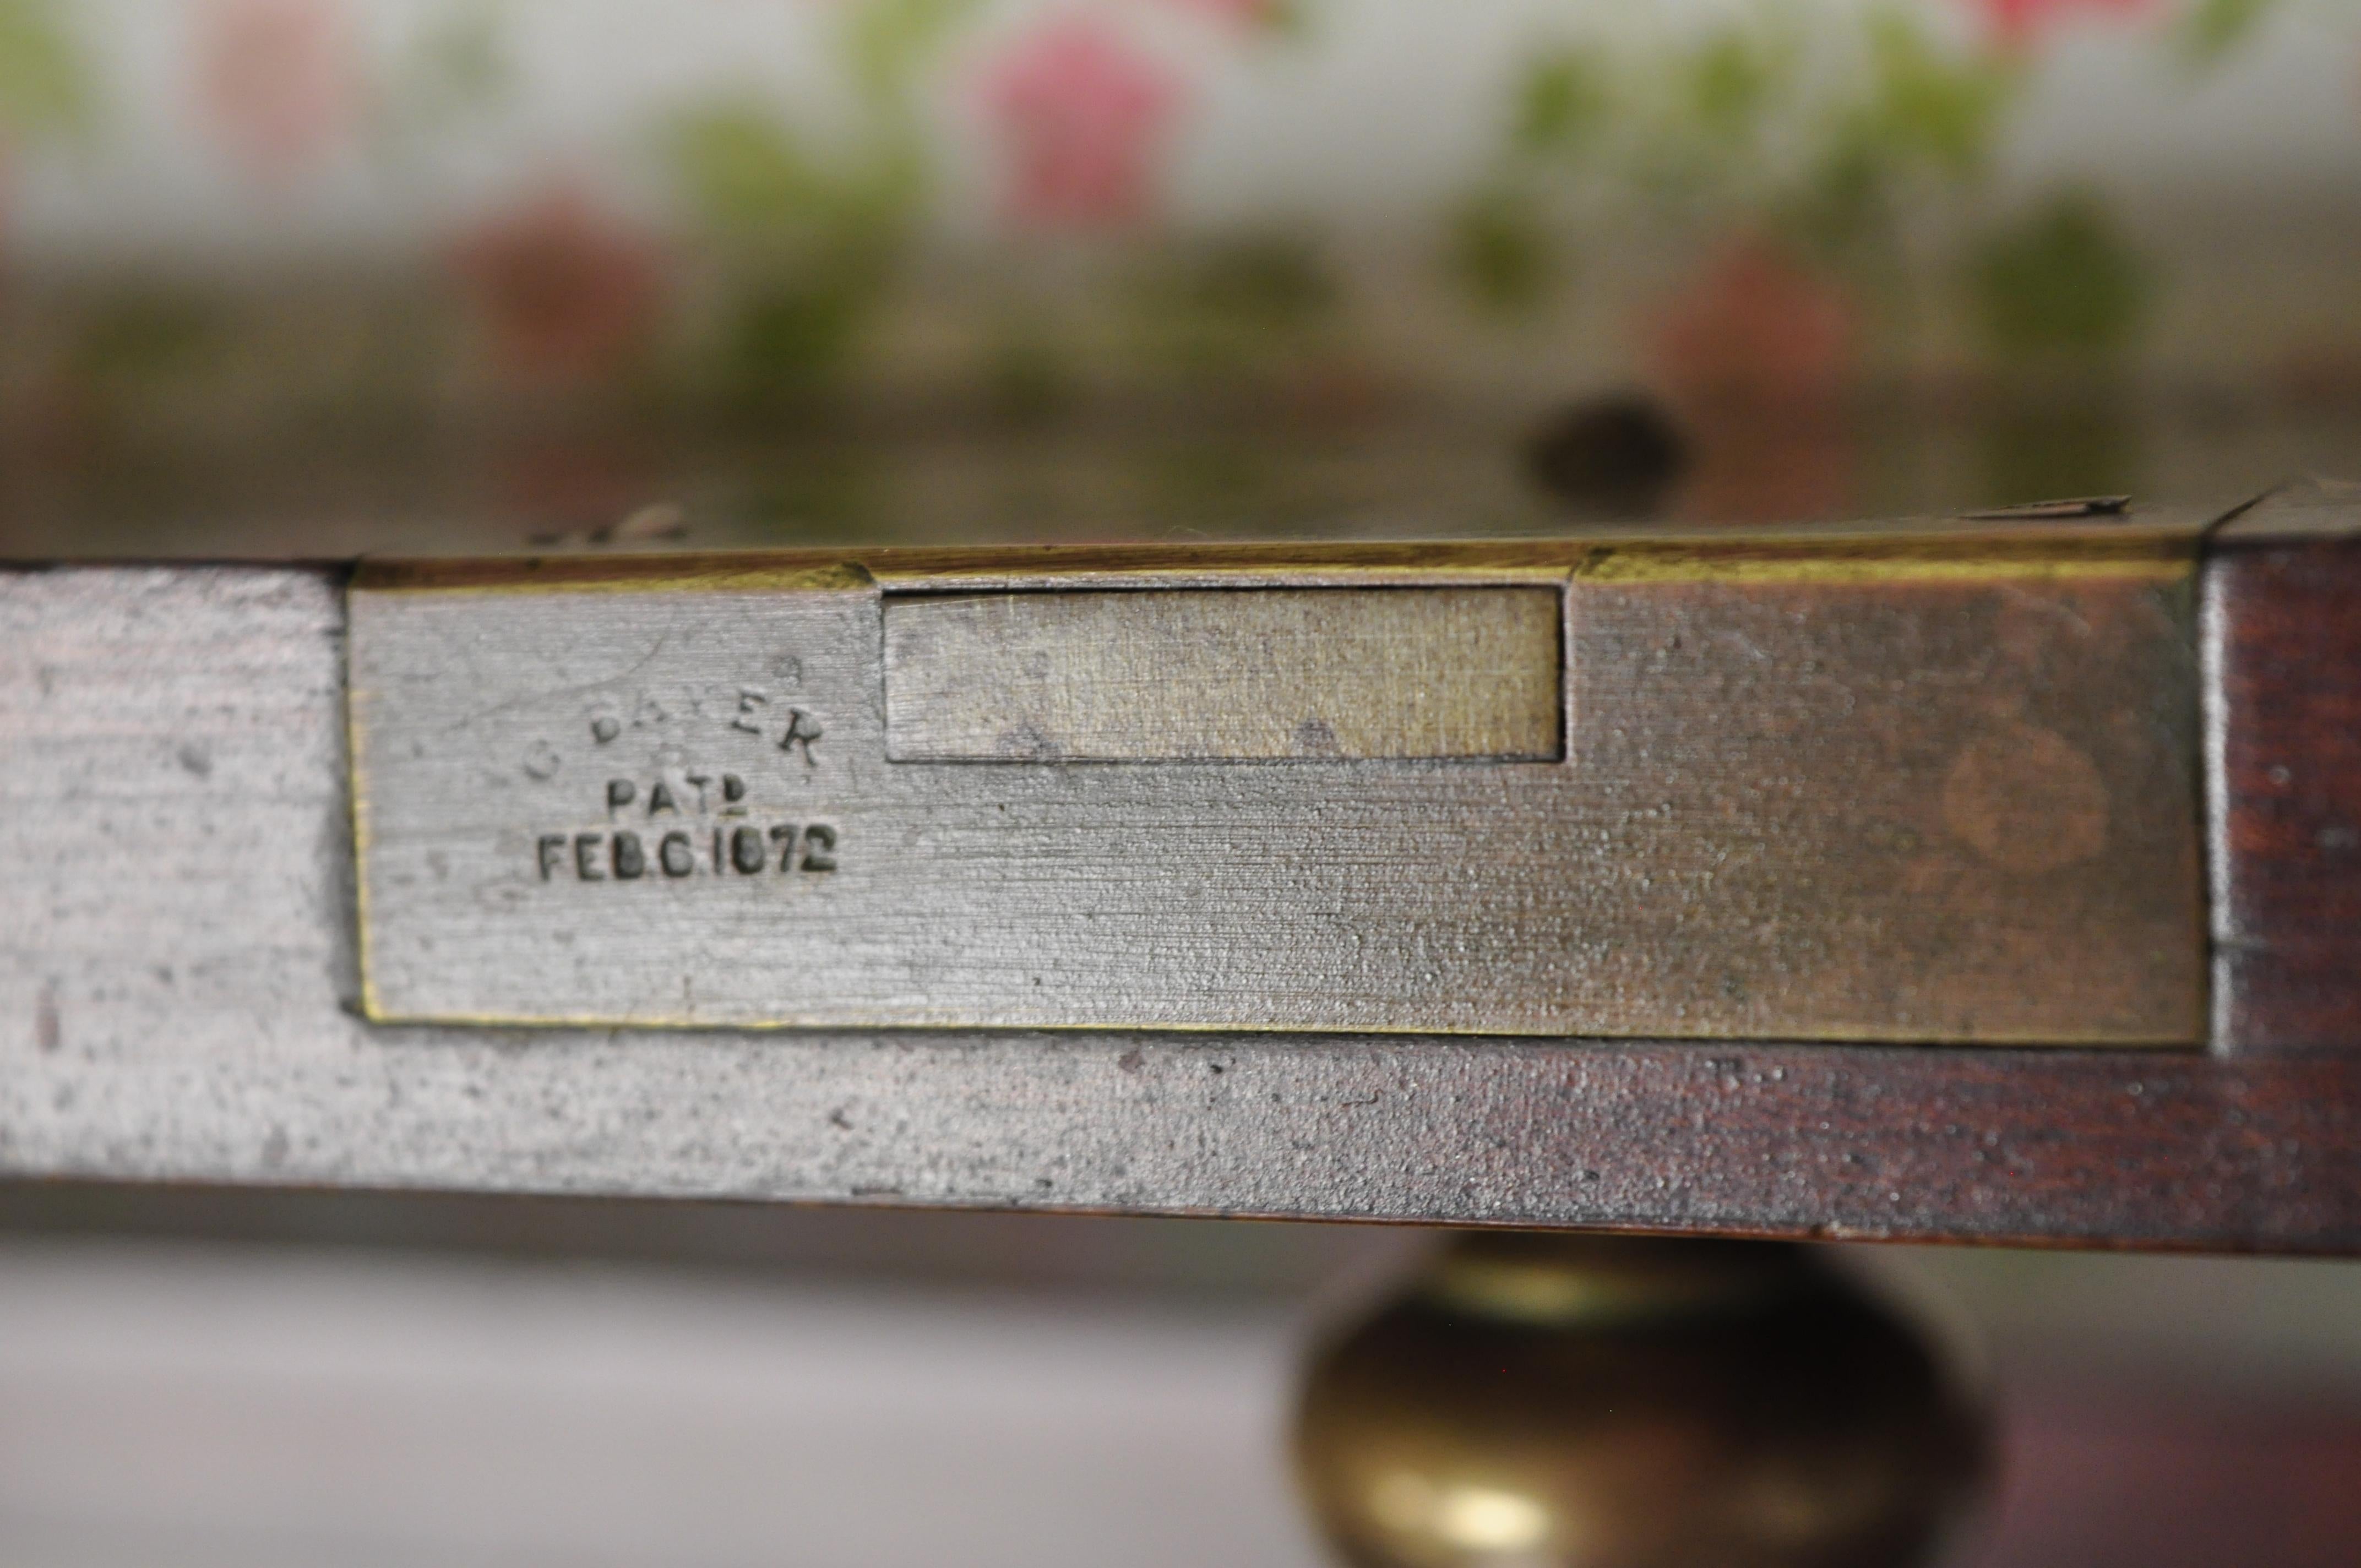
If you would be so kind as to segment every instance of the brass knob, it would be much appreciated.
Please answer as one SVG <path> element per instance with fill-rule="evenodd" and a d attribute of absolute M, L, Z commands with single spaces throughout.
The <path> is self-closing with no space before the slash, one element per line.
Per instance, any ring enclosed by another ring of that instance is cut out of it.
<path fill-rule="evenodd" d="M 1297 1433 L 1299 1475 L 1315 1516 L 1344 1560 L 1358 1568 L 1898 1568 L 1927 1560 L 1963 1509 L 1985 1464 L 1984 1423 L 1936 1354 L 1909 1329 L 1805 1248 L 1772 1244 L 1481 1233 L 1458 1237 L 1405 1292 L 1316 1351 L 1301 1400 Z"/>

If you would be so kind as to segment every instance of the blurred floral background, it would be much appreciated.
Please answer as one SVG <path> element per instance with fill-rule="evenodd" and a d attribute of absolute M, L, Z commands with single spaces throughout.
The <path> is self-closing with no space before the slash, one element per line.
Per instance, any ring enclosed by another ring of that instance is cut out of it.
<path fill-rule="evenodd" d="M 2103 489 L 2208 500 L 2304 467 L 2353 469 L 2361 379 L 2361 5 L 2314 0 L 0 0 L 0 543 L 14 553 L 489 546 L 687 526 L 714 543 L 1262 532 L 1504 532 L 1629 512 L 1717 521 L 1938 510 Z"/>

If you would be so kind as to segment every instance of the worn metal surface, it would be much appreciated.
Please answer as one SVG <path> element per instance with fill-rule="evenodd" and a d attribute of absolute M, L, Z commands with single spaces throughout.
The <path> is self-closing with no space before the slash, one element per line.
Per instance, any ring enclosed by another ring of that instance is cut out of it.
<path fill-rule="evenodd" d="M 994 767 L 889 760 L 895 618 L 965 617 L 964 601 L 880 600 L 959 584 L 993 562 L 801 559 L 715 568 L 653 559 L 631 576 L 424 581 L 399 567 L 352 593 L 351 688 L 367 1009 L 379 1019 L 659 1025 L 1123 1026 L 2168 1045 L 2200 1039 L 2203 978 L 2193 775 L 2195 700 L 2187 617 L 2190 541 L 2133 534 L 2098 539 L 1766 544 L 1735 548 L 1532 547 L 1510 566 L 1431 549 L 1417 570 L 1461 574 L 1444 598 L 1367 567 L 1342 599 L 1445 605 L 1434 647 L 1466 646 L 1471 606 L 1499 619 L 1477 641 L 1530 656 L 1565 585 L 1567 734 L 1555 762 L 1360 760 L 1320 767 L 1185 762 Z M 1210 605 L 1308 606 L 1353 565 L 1301 554 L 1213 578 L 1256 593 L 1148 594 L 1171 642 Z M 955 702 L 945 667 L 969 663 L 995 695 L 1038 653 L 1038 615 L 1008 656 L 993 654 L 976 620 L 922 658 L 906 628 L 900 650 Z M 1064 578 L 1054 553 L 1026 557 L 1037 582 L 1091 586 L 1121 565 L 1095 556 Z M 1554 680 L 1510 681 L 1529 727 Z M 957 727 L 929 718 L 904 732 L 926 752 Z M 977 750 L 1001 752 L 989 721 L 967 730 Z M 1110 630 L 1095 608 L 1058 633 Z"/>
<path fill-rule="evenodd" d="M 2351 1057 L 2226 1059 L 2201 1054 L 1281 1036 L 570 1029 L 375 1026 L 357 1015 L 341 697 L 342 604 L 336 574 L 279 569 L 118 569 L 0 573 L 0 1172 L 45 1176 L 1626 1226 L 1684 1231 L 2347 1250 L 2361 1248 L 2361 1062 Z"/>
<path fill-rule="evenodd" d="M 2361 486 L 2308 481 L 2287 486 L 2243 512 L 2218 532 L 2203 603 L 2209 698 L 2207 752 L 2213 851 L 2214 1033 L 2217 1046 L 2240 1052 L 2327 1049 L 2361 1052 Z"/>
<path fill-rule="evenodd" d="M 1553 587 L 1424 587 L 1036 592 L 986 596 L 889 596 L 883 605 L 886 755 L 895 761 L 1142 762 L 1447 760 L 1544 761 L 1562 755 L 1562 595 Z"/>

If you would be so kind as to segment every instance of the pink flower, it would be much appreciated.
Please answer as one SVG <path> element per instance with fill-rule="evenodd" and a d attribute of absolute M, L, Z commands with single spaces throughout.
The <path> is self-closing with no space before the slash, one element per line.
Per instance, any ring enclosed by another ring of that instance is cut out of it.
<path fill-rule="evenodd" d="M 199 105 L 215 132 L 247 172 L 267 181 L 285 181 L 316 161 L 350 133 L 359 115 L 363 91 L 360 66 L 347 16 L 332 0 L 214 0 L 205 12 L 195 50 Z"/>
<path fill-rule="evenodd" d="M 451 260 L 489 336 L 493 361 L 506 378 L 522 382 L 576 382 L 615 371 L 645 341 L 662 303 L 662 266 L 654 243 L 598 212 L 584 195 L 568 188 L 546 192 L 482 224 L 456 247 Z"/>
<path fill-rule="evenodd" d="M 1014 47 L 994 68 L 987 90 L 989 106 L 1003 126 L 1014 164 L 1008 205 L 1020 219 L 1039 224 L 1086 226 L 1116 225 L 1140 216 L 1150 204 L 1153 162 L 1164 141 L 1180 93 L 1168 72 L 1089 17 L 1054 21 Z"/>
<path fill-rule="evenodd" d="M 2135 16 L 2154 9 L 2156 0 L 1971 0 L 1985 15 L 1997 39 L 2007 48 L 2019 49 L 2030 44 L 2040 33 L 2072 11 L 2103 11 L 2120 16 Z"/>
<path fill-rule="evenodd" d="M 1851 378 L 1855 326 L 1845 299 L 1772 240 L 1749 235 L 1728 244 L 1676 297 L 1654 323 L 1650 356 L 1654 378 L 1680 410 L 1697 445 L 1697 466 L 1685 486 L 1678 509 L 1690 517 L 1719 521 L 1826 517 L 1847 510 L 1854 457 L 1840 402 Z"/>
<path fill-rule="evenodd" d="M 1748 236 L 1725 247 L 1673 302 L 1656 324 L 1653 347 L 1657 375 L 1677 400 L 1689 406 L 1726 404 L 1763 409 L 1827 405 L 1842 392 L 1851 367 L 1852 326 L 1846 302 L 1773 242 Z"/>

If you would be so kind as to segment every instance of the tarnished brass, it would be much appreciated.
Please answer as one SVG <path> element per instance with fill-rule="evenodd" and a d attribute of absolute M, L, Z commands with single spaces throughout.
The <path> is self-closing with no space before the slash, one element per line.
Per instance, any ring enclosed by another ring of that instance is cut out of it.
<path fill-rule="evenodd" d="M 1905 1568 L 1930 1560 L 1970 1498 L 1984 1462 L 1982 1418 L 1929 1346 L 1806 1251 L 1773 1244 L 1484 1234 L 1456 1240 L 1404 1294 L 1316 1352 L 1301 1401 L 1296 1446 L 1301 1486 L 1330 1541 L 1354 1568 Z"/>
<path fill-rule="evenodd" d="M 1555 760 L 1561 753 L 1561 593 L 1554 587 L 1405 587 L 1019 593 L 992 596 L 889 597 L 884 606 L 886 752 L 894 761 L 1155 762 L 1428 759 Z"/>
<path fill-rule="evenodd" d="M 2187 531 L 2118 521 L 1939 532 L 1490 544 L 623 558 L 371 566 L 351 589 L 350 700 L 367 1009 L 379 1019 L 642 1025 L 1102 1025 L 1956 1042 L 2193 1045 L 2203 1014 Z"/>

